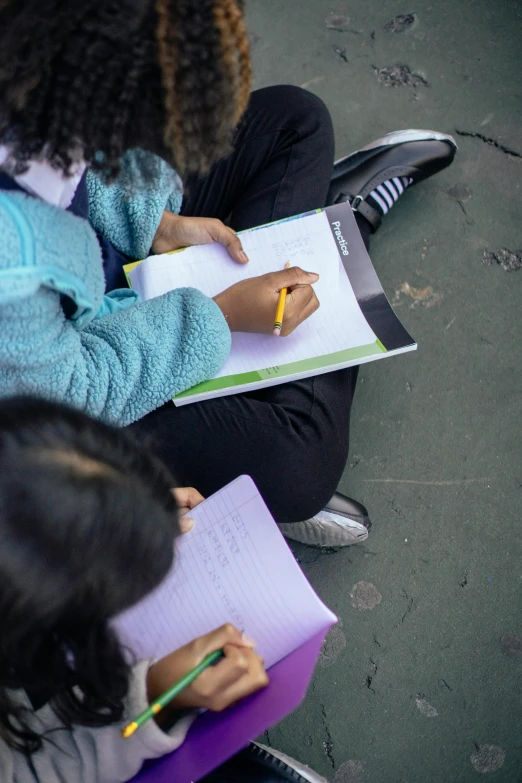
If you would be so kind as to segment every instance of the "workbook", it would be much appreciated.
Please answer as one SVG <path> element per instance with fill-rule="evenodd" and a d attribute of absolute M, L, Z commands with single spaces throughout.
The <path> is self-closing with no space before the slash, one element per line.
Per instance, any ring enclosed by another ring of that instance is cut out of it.
<path fill-rule="evenodd" d="M 201 779 L 298 706 L 305 694 L 326 633 L 338 619 L 318 598 L 299 567 L 251 478 L 242 475 L 189 513 L 196 523 L 191 531 L 176 540 L 174 565 L 161 585 L 141 602 L 118 617 L 114 625 L 124 644 L 139 658 L 159 658 L 227 622 L 231 622 L 257 642 L 257 650 L 264 659 L 270 680 L 266 688 L 221 713 L 205 712 L 195 720 L 182 746 L 171 754 L 146 766 L 134 780 L 142 783 L 163 782 L 190 783 Z"/>
<path fill-rule="evenodd" d="M 174 397 L 175 404 L 180 405 L 225 395 L 252 390 L 315 375 L 413 350 L 418 346 L 401 324 L 386 297 L 362 240 L 350 206 L 343 203 L 289 219 L 241 232 L 241 243 L 250 260 L 247 265 L 239 265 L 232 260 L 224 247 L 216 243 L 191 247 L 154 257 L 125 266 L 128 282 L 145 301 L 179 287 L 193 287 L 212 297 L 243 279 L 281 270 L 288 263 L 319 274 L 320 278 L 314 285 L 321 306 L 288 337 L 234 332 L 229 356 L 214 377 Z"/>

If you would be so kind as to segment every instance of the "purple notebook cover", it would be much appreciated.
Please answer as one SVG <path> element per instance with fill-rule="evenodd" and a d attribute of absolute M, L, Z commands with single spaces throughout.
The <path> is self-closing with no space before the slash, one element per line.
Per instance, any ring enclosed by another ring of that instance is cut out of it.
<path fill-rule="evenodd" d="M 148 762 L 130 783 L 191 783 L 199 780 L 239 751 L 268 728 L 279 721 L 297 707 L 305 696 L 327 629 L 316 635 L 269 670 L 270 682 L 266 689 L 244 700 L 237 705 L 219 714 L 206 712 L 192 726 L 183 745 L 176 751 L 154 762 Z"/>

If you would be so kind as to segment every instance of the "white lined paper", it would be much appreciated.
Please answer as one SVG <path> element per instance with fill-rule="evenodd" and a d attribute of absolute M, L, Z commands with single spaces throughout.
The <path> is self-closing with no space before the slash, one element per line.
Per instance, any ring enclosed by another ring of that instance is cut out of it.
<path fill-rule="evenodd" d="M 159 658 L 227 622 L 231 622 L 254 638 L 267 667 L 280 660 L 321 630 L 335 622 L 335 617 L 318 598 L 301 571 L 251 479 L 243 475 L 190 512 L 196 526 L 178 540 L 173 568 L 159 587 L 143 601 L 117 618 L 115 625 L 122 639 L 138 656 Z"/>

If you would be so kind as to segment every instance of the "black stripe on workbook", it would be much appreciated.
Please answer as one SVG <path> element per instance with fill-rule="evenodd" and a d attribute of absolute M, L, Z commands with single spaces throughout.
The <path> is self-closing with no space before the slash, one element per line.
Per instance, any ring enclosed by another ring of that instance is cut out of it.
<path fill-rule="evenodd" d="M 333 236 L 338 248 L 339 254 L 362 312 L 376 336 L 388 351 L 396 350 L 416 343 L 398 319 L 385 294 L 365 247 L 350 206 L 346 201 L 329 207 L 325 209 Z"/>

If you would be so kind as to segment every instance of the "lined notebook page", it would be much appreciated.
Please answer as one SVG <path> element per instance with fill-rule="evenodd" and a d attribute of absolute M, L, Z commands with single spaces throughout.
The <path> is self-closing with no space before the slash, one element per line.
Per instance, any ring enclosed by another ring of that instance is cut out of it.
<path fill-rule="evenodd" d="M 117 618 L 115 625 L 122 639 L 140 657 L 160 657 L 227 622 L 231 622 L 255 639 L 268 668 L 337 620 L 316 595 L 302 573 L 250 477 L 242 476 L 207 500 L 190 513 L 196 523 L 192 531 L 178 539 L 174 565 L 164 582 L 146 599 Z"/>
<path fill-rule="evenodd" d="M 232 337 L 232 351 L 215 378 L 272 367 L 374 343 L 376 338 L 361 311 L 343 266 L 325 213 L 319 213 L 242 233 L 241 238 L 243 246 L 250 259 L 247 265 L 241 266 L 232 261 L 223 247 L 219 245 L 192 247 L 175 254 L 149 257 L 129 274 L 133 288 L 139 292 L 143 299 L 149 299 L 178 287 L 194 287 L 211 297 L 242 279 L 281 270 L 287 261 L 308 271 L 317 272 L 321 277 L 314 287 L 321 304 L 319 310 L 308 319 L 291 335 L 282 339 L 267 335 L 234 333 Z"/>

